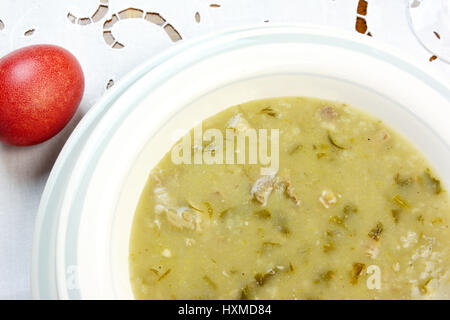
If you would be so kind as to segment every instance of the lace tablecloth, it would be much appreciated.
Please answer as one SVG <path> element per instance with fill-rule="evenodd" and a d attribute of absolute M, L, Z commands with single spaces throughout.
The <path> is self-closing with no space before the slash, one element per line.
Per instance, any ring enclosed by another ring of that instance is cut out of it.
<path fill-rule="evenodd" d="M 29 275 L 33 228 L 40 197 L 50 170 L 59 152 L 70 133 L 82 117 L 97 100 L 126 73 L 150 57 L 180 42 L 223 28 L 254 24 L 291 23 L 326 26 L 349 32 L 359 32 L 396 47 L 420 60 L 429 61 L 431 67 L 449 78 L 450 65 L 437 59 L 420 45 L 408 25 L 407 0 L 192 0 L 188 1 L 176 0 L 1 0 L 0 5 L 0 56 L 22 46 L 40 43 L 53 43 L 67 48 L 80 60 L 86 77 L 86 92 L 78 112 L 69 125 L 55 138 L 37 146 L 23 148 L 0 146 L 0 299 L 30 298 L 30 282 Z"/>

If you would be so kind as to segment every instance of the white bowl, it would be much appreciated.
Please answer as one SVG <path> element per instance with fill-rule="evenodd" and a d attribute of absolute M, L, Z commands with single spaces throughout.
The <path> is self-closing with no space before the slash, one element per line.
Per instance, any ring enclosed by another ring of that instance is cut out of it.
<path fill-rule="evenodd" d="M 272 26 L 232 30 L 185 43 L 146 63 L 121 82 L 86 115 L 65 146 L 51 174 L 42 198 L 35 233 L 32 266 L 32 285 L 34 298 L 57 299 L 133 299 L 129 280 L 128 265 L 129 236 L 135 208 L 150 171 L 170 148 L 176 138 L 202 120 L 228 107 L 248 100 L 279 96 L 312 96 L 345 102 L 361 108 L 379 118 L 411 140 L 437 170 L 445 185 L 450 186 L 450 84 L 427 70 L 426 66 L 407 59 L 369 38 L 356 35 L 344 35 L 322 29 L 291 26 Z"/>

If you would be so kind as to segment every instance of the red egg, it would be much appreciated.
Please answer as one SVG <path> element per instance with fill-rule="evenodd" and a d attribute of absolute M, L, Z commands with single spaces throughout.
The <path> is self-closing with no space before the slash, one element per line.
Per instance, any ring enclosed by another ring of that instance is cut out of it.
<path fill-rule="evenodd" d="M 80 64 L 72 54 L 63 48 L 52 45 L 34 45 L 17 50 L 0 59 L 0 140 L 6 144 L 22 146 L 38 144 L 54 136 L 63 129 L 73 116 L 82 98 L 84 90 L 84 76 Z"/>

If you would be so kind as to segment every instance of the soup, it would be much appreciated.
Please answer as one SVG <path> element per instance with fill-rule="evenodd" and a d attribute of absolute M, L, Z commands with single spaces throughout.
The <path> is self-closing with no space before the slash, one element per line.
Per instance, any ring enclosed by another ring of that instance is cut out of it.
<path fill-rule="evenodd" d="M 421 154 L 407 141 L 380 121 L 345 104 L 312 98 L 290 97 L 252 101 L 230 108 L 202 122 L 203 133 L 215 128 L 215 139 L 222 134 L 223 142 L 212 139 L 195 140 L 195 129 L 182 139 L 191 149 L 178 153 L 180 144 L 175 145 L 151 172 L 135 213 L 130 242 L 130 279 L 136 299 L 421 299 L 449 297 L 450 234 L 448 229 L 450 213 L 449 197 L 436 174 Z M 265 149 L 272 163 L 251 160 L 253 151 L 257 150 L 257 159 Z M 224 160 L 231 139 L 234 144 L 232 163 Z M 245 145 L 237 143 L 239 137 L 244 137 Z M 174 161 L 174 154 L 187 161 Z M 195 159 L 204 160 L 200 165 Z"/>

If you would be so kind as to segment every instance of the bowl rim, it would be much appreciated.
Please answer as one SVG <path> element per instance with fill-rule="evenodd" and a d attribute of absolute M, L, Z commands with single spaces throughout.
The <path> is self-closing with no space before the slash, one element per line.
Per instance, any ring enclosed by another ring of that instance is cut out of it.
<path fill-rule="evenodd" d="M 63 170 L 70 165 L 71 157 L 84 148 L 83 139 L 88 139 L 94 130 L 95 126 L 108 111 L 110 106 L 134 83 L 156 67 L 184 51 L 213 39 L 217 39 L 232 34 L 244 36 L 249 32 L 255 32 L 263 35 L 272 32 L 280 33 L 284 30 L 289 30 L 293 33 L 305 33 L 314 35 L 325 34 L 329 37 L 349 40 L 356 43 L 365 45 L 372 54 L 384 54 L 397 59 L 402 64 L 400 67 L 409 67 L 414 72 L 406 71 L 416 77 L 423 76 L 427 79 L 426 83 L 430 85 L 429 81 L 433 82 L 445 98 L 450 101 L 450 87 L 441 76 L 436 74 L 423 63 L 415 61 L 411 58 L 406 58 L 397 50 L 359 34 L 349 33 L 332 30 L 328 28 L 304 26 L 304 25 L 282 24 L 278 25 L 268 25 L 232 28 L 200 37 L 171 48 L 142 64 L 120 81 L 92 107 L 76 128 L 64 146 L 51 172 L 43 193 L 40 204 L 33 237 L 32 266 L 32 294 L 34 298 L 52 299 L 60 297 L 55 287 L 51 287 L 56 283 L 56 274 L 51 273 L 55 266 L 54 262 L 56 253 L 51 250 L 57 246 L 53 241 L 58 228 L 60 215 L 55 208 L 56 204 L 51 203 L 59 183 L 68 178 Z"/>

